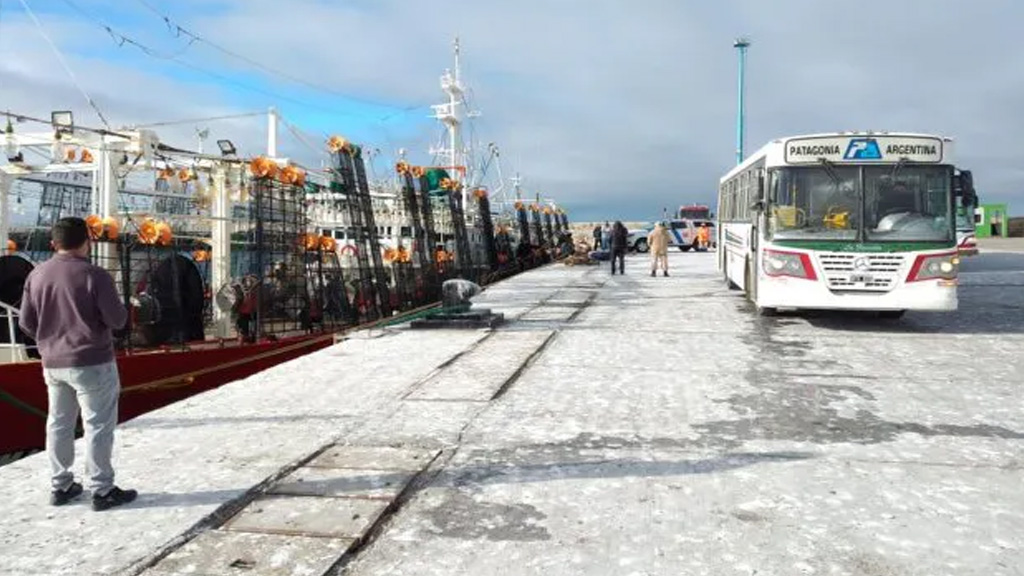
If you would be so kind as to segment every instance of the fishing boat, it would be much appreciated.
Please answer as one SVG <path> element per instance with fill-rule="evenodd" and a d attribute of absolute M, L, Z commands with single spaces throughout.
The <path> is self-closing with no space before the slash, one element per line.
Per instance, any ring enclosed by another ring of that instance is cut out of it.
<path fill-rule="evenodd" d="M 438 301 L 442 281 L 459 276 L 486 284 L 536 264 L 500 258 L 501 232 L 495 230 L 488 190 L 470 177 L 474 172 L 459 139 L 461 88 L 457 69 L 441 78 L 450 102 L 435 108 L 435 117 L 447 128 L 452 146 L 442 152 L 447 160 L 435 166 L 415 166 L 401 157 L 394 167 L 393 187 L 369 186 L 363 148 L 337 135 L 325 143 L 330 165 L 313 171 L 277 154 L 276 112 L 271 108 L 266 156 L 241 158 L 230 140 L 218 140 L 219 154 L 196 152 L 169 145 L 155 131 L 139 128 L 112 130 L 75 125 L 71 113 L 55 112 L 49 120 L 7 113 L 3 145 L 8 162 L 0 165 L 0 246 L 6 245 L 0 268 L 0 463 L 44 447 L 47 394 L 35 344 L 19 331 L 17 320 L 24 281 L 33 268 L 50 257 L 49 230 L 61 216 L 85 217 L 93 240 L 92 261 L 110 272 L 130 314 L 128 326 L 114 334 L 122 389 L 120 422 L 333 344 L 337 331 L 383 321 Z M 544 243 L 543 228 L 533 231 L 533 243 Z M 520 218 L 528 208 L 517 202 Z"/>

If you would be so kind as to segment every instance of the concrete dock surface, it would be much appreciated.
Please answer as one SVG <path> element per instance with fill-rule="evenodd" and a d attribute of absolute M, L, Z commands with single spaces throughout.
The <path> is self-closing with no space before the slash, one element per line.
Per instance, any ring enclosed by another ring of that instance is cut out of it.
<path fill-rule="evenodd" d="M 608 267 L 551 265 L 495 284 L 476 300 L 477 305 L 505 313 L 509 322 L 497 330 L 411 330 L 403 326 L 357 334 L 333 347 L 135 419 L 118 429 L 116 463 L 119 485 L 140 490 L 138 502 L 105 513 L 91 512 L 87 498 L 63 508 L 49 507 L 45 456 L 39 454 L 0 468 L 0 574 L 140 574 L 563 575 L 1024 575 L 1024 254 L 1000 253 L 964 261 L 959 312 L 941 314 L 910 313 L 895 322 L 866 314 L 802 313 L 763 319 L 723 283 L 712 254 L 672 253 L 670 277 L 650 277 L 647 256 L 629 256 L 626 275 L 610 276 Z"/>

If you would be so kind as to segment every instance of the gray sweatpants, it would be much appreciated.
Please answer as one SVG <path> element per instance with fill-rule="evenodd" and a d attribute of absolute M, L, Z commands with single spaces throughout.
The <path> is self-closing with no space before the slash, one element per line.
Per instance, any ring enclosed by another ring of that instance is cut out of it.
<path fill-rule="evenodd" d="M 75 459 L 74 436 L 78 414 L 81 409 L 86 441 L 86 474 L 88 478 L 88 488 L 95 494 L 105 495 L 114 485 L 114 472 L 112 464 L 114 433 L 117 424 L 120 387 L 118 372 L 115 361 L 88 367 L 44 369 L 44 378 L 48 388 L 49 408 L 47 422 L 46 451 L 50 462 L 52 487 L 56 490 L 66 489 L 73 481 L 72 467 Z"/>

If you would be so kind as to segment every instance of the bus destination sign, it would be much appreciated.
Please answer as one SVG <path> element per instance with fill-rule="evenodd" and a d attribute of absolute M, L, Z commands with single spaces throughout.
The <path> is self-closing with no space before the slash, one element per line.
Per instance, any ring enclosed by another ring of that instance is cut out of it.
<path fill-rule="evenodd" d="M 943 162 L 943 142 L 940 138 L 921 137 L 856 136 L 858 137 L 830 137 L 789 139 L 785 145 L 785 162 L 790 163 L 816 163 L 823 159 L 833 163 L 854 162 L 898 162 L 901 158 L 911 162 L 934 163 Z"/>

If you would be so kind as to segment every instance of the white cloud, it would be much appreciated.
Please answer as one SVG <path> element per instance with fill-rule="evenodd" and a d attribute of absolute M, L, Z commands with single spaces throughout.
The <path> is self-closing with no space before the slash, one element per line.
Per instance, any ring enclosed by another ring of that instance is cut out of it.
<path fill-rule="evenodd" d="M 266 64 L 355 97 L 401 107 L 439 102 L 438 76 L 450 62 L 450 36 L 462 35 L 465 70 L 482 117 L 476 131 L 482 143 L 494 141 L 501 145 L 506 174 L 518 167 L 528 190 L 559 198 L 579 218 L 646 218 L 659 216 L 661 208 L 691 201 L 711 201 L 719 176 L 733 164 L 736 72 L 732 38 L 740 32 L 751 35 L 748 105 L 748 151 L 779 135 L 833 130 L 883 129 L 937 132 L 957 138 L 961 162 L 974 169 L 983 197 L 1022 202 L 1020 163 L 1024 145 L 1016 135 L 1024 129 L 1016 98 L 1024 88 L 1024 55 L 1013 48 L 1013 23 L 1024 9 L 1009 0 L 932 2 L 909 0 L 881 7 L 809 1 L 684 3 L 670 0 L 620 1 L 412 2 L 395 0 L 334 2 L 293 0 L 284 11 L 276 0 L 236 0 L 215 5 L 197 2 L 168 5 L 171 16 L 202 35 Z M 104 42 L 103 32 L 79 19 L 55 22 L 50 21 L 82 81 L 117 121 L 159 120 L 219 114 L 272 104 L 269 99 L 212 85 L 187 84 L 161 74 L 164 65 L 135 58 L 109 63 L 86 58 L 91 42 Z M 0 63 L 2 105 L 38 114 L 76 102 L 80 117 L 89 117 L 80 97 L 32 30 L 7 18 L 0 39 L 4 46 L 18 46 L 19 59 Z M 330 131 L 357 135 L 388 153 L 401 146 L 423 154 L 435 129 L 422 109 L 408 114 L 421 120 L 411 125 L 338 117 L 310 127 L 312 139 Z M 224 72 L 249 68 L 207 47 L 196 45 L 187 54 L 202 66 Z M 254 151 L 262 144 L 262 120 L 215 126 Z M 136 33 L 163 46 L 177 42 L 155 25 Z M 274 91 L 306 98 L 308 92 L 281 79 Z M 170 132 L 173 137 L 191 144 L 191 125 Z M 305 148 L 282 136 L 292 153 L 309 156 Z M 119 3 L 98 10 L 114 15 Z"/>

